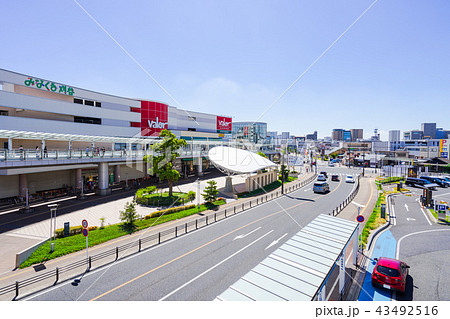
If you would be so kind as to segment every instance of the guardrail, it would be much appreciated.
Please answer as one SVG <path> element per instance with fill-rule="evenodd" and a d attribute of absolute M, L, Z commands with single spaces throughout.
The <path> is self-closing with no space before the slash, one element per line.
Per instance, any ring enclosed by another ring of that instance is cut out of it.
<path fill-rule="evenodd" d="M 333 210 L 333 211 L 329 213 L 329 215 L 336 216 L 352 201 L 357 194 L 359 190 L 360 182 L 361 175 L 358 175 L 357 181 L 357 185 L 356 186 L 346 199 L 334 209 Z"/>
<path fill-rule="evenodd" d="M 17 299 L 21 290 L 41 282 L 47 281 L 47 287 L 57 284 L 59 281 L 72 279 L 82 274 L 83 271 L 74 272 L 74 270 L 81 268 L 86 270 L 83 272 L 89 272 L 93 266 L 100 267 L 114 262 L 127 256 L 138 253 L 144 250 L 149 249 L 169 240 L 173 239 L 239 213 L 263 203 L 277 198 L 283 195 L 279 189 L 256 197 L 242 203 L 224 208 L 193 221 L 182 224 L 170 229 L 153 234 L 124 245 L 115 247 L 95 255 L 89 256 L 79 261 L 71 263 L 65 266 L 56 268 L 26 279 L 18 281 L 0 288 L 0 296 L 11 294 L 13 300 Z M 306 185 L 315 179 L 318 174 L 315 174 L 308 179 L 296 183 L 285 188 L 285 193 L 291 192 Z"/>

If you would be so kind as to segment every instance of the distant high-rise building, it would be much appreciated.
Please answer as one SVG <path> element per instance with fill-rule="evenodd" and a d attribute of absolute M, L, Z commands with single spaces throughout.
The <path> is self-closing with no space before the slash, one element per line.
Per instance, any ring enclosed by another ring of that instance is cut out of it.
<path fill-rule="evenodd" d="M 345 141 L 350 141 L 352 140 L 351 131 L 349 130 L 344 130 L 342 133 L 342 140 Z"/>
<path fill-rule="evenodd" d="M 360 139 L 363 139 L 363 129 L 352 129 L 350 130 L 351 134 L 351 139 L 352 141 L 356 141 Z"/>
<path fill-rule="evenodd" d="M 282 132 L 281 136 L 282 134 L 282 139 L 289 139 L 290 136 L 290 132 Z"/>
<path fill-rule="evenodd" d="M 390 130 L 389 133 L 389 142 L 396 142 L 400 141 L 400 130 Z"/>
<path fill-rule="evenodd" d="M 313 131 L 315 132 L 312 134 L 307 134 L 306 136 L 306 140 L 318 141 L 317 140 L 317 131 Z"/>
<path fill-rule="evenodd" d="M 343 141 L 343 134 L 344 130 L 342 129 L 334 129 L 332 130 L 332 134 L 331 136 L 333 141 Z"/>
<path fill-rule="evenodd" d="M 448 139 L 450 135 L 450 131 L 449 130 L 445 130 L 442 128 L 437 128 L 436 131 L 436 139 Z"/>
<path fill-rule="evenodd" d="M 421 130 L 423 133 L 423 138 L 426 139 L 435 139 L 436 137 L 436 123 L 422 123 L 421 126 Z"/>

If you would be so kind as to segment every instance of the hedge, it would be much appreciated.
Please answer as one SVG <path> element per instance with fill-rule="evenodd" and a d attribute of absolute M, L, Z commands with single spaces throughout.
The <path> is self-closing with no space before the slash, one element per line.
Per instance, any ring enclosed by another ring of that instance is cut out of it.
<path fill-rule="evenodd" d="M 145 216 L 144 218 L 147 219 L 158 217 L 165 214 L 166 215 L 176 213 L 185 210 L 193 208 L 197 205 L 194 204 L 189 205 L 183 206 L 169 208 L 167 209 L 157 211 Z"/>
<path fill-rule="evenodd" d="M 81 226 L 74 226 L 69 228 L 69 235 L 67 236 L 71 236 L 76 235 L 82 233 L 83 227 L 83 226 L 79 225 Z M 55 231 L 56 238 L 61 238 L 65 237 L 64 234 L 64 228 L 60 228 Z M 90 226 L 92 227 L 88 227 L 88 231 L 94 230 L 98 228 L 97 226 Z"/>

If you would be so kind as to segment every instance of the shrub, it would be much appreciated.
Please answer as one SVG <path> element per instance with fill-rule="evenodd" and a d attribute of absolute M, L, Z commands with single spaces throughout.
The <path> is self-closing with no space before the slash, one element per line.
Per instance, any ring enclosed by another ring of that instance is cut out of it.
<path fill-rule="evenodd" d="M 209 185 L 205 188 L 205 192 L 202 195 L 205 201 L 209 203 L 215 201 L 218 195 L 217 184 L 214 180 L 212 180 L 207 182 L 208 184 Z"/>
<path fill-rule="evenodd" d="M 82 233 L 83 228 L 80 224 L 80 226 L 76 226 L 72 227 L 69 228 L 69 236 L 77 235 L 78 234 Z M 63 238 L 64 236 L 64 228 L 60 228 L 60 229 L 55 230 L 56 238 Z"/>
<path fill-rule="evenodd" d="M 182 206 L 169 208 L 167 209 L 157 211 L 145 216 L 145 217 L 143 218 L 148 219 L 161 216 L 179 212 L 185 210 L 190 209 L 196 207 L 196 205 L 192 204 L 190 205 Z"/>

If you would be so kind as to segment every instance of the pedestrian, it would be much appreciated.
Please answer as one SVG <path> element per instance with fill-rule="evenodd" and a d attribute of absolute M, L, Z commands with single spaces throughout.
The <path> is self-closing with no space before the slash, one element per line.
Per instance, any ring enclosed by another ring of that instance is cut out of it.
<path fill-rule="evenodd" d="M 20 159 L 24 159 L 24 150 L 22 145 L 20 145 L 19 150 L 20 155 Z"/>
<path fill-rule="evenodd" d="M 89 146 L 87 146 L 86 149 L 86 157 L 89 157 L 89 153 L 90 149 L 89 151 Z"/>
<path fill-rule="evenodd" d="M 48 153 L 47 146 L 45 146 L 44 149 L 44 157 L 47 158 L 48 157 Z"/>
<path fill-rule="evenodd" d="M 39 156 L 41 152 L 39 149 L 39 146 L 36 146 L 36 158 L 39 159 Z"/>

